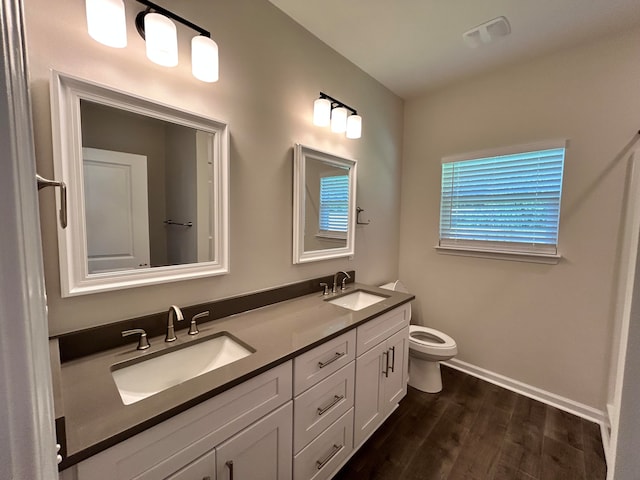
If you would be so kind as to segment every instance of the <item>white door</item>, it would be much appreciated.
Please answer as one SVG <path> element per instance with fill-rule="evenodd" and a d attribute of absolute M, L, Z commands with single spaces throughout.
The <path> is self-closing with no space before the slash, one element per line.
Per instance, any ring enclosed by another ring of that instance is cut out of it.
<path fill-rule="evenodd" d="M 356 359 L 355 409 L 354 432 L 354 448 L 358 447 L 375 429 L 380 424 L 384 417 L 384 375 L 383 371 L 386 366 L 386 342 L 382 342 Z"/>
<path fill-rule="evenodd" d="M 89 273 L 97 273 L 107 271 L 149 268 L 150 263 L 148 212 L 147 181 L 147 156 L 90 148 L 83 148 L 83 160 L 85 199 L 85 211 L 87 234 L 88 268 Z"/>
<path fill-rule="evenodd" d="M 218 480 L 292 480 L 292 401 L 242 431 L 216 448 L 216 467 Z"/>

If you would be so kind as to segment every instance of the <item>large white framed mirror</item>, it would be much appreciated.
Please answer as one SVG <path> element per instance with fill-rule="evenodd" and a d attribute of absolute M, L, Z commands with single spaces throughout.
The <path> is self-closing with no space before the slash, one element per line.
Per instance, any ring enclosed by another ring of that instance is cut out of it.
<path fill-rule="evenodd" d="M 355 239 L 355 199 L 357 172 L 357 161 L 314 149 L 297 143 L 294 148 L 293 244 L 293 262 L 297 264 L 354 255 Z"/>
<path fill-rule="evenodd" d="M 54 149 L 54 167 L 56 178 L 65 182 L 68 190 L 68 229 L 58 227 L 61 291 L 63 297 L 225 274 L 229 271 L 228 181 L 229 161 L 229 127 L 224 123 L 52 70 L 51 81 L 52 126 Z"/>

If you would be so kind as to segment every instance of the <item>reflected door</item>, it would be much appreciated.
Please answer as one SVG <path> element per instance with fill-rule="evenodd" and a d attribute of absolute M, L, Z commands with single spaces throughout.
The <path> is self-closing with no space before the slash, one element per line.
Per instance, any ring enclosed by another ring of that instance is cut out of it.
<path fill-rule="evenodd" d="M 88 270 L 90 274 L 107 271 L 149 268 L 150 264 L 147 185 L 147 156 L 90 148 L 83 148 L 83 155 L 86 227 L 88 259 Z"/>

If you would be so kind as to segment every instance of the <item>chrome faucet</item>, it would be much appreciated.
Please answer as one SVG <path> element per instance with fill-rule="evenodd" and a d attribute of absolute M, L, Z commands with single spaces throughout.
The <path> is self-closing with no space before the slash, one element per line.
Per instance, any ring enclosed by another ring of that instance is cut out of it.
<path fill-rule="evenodd" d="M 351 278 L 349 274 L 347 272 L 343 271 L 338 271 L 334 276 L 333 282 L 332 293 L 337 293 L 337 287 L 338 277 L 341 273 L 344 275 L 341 286 L 341 290 L 345 290 L 346 288 L 346 280 Z"/>
<path fill-rule="evenodd" d="M 176 321 L 182 321 L 184 318 L 182 312 L 178 306 L 173 305 L 168 309 L 167 326 L 167 331 L 165 339 L 165 342 L 172 342 L 176 340 L 175 332 L 174 327 L 174 316 Z"/>

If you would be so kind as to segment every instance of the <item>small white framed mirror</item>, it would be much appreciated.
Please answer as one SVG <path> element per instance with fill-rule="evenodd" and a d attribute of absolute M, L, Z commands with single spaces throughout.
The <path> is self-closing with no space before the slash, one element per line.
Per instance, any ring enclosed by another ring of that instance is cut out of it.
<path fill-rule="evenodd" d="M 355 199 L 357 172 L 357 161 L 314 149 L 297 143 L 294 148 L 293 242 L 293 262 L 296 264 L 354 255 L 355 233 Z"/>
<path fill-rule="evenodd" d="M 61 288 L 63 297 L 225 274 L 229 271 L 228 183 L 229 159 L 229 128 L 225 123 L 52 70 L 51 81 L 51 99 L 55 176 L 66 183 L 68 191 L 68 229 L 58 228 Z"/>

